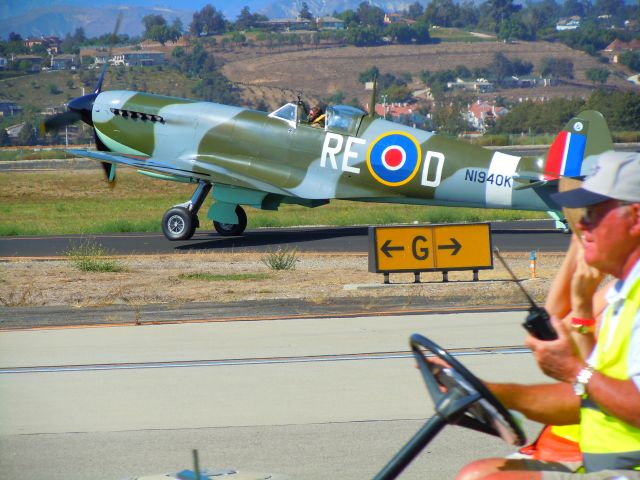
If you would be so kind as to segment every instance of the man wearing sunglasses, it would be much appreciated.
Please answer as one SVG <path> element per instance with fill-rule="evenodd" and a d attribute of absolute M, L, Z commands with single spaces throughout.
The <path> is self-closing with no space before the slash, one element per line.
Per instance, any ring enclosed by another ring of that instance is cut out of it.
<path fill-rule="evenodd" d="M 582 478 L 587 479 L 640 479 L 640 153 L 606 152 L 600 156 L 592 174 L 587 177 L 580 188 L 556 194 L 551 197 L 562 207 L 584 209 L 577 227 L 583 244 L 585 261 L 602 272 L 616 277 L 617 281 L 606 294 L 607 306 L 602 318 L 596 346 L 586 362 L 580 355 L 567 329 L 559 319 L 551 318 L 560 338 L 552 341 L 543 341 L 529 336 L 526 341 L 543 372 L 559 382 L 553 384 L 531 385 L 487 383 L 488 387 L 507 408 L 518 410 L 534 421 L 556 425 L 580 423 L 580 446 L 583 456 L 583 467 L 577 472 L 560 463 L 531 460 L 487 459 L 468 464 L 458 475 L 458 479 L 536 479 L 553 480 Z M 585 323 L 591 319 L 579 319 Z"/>

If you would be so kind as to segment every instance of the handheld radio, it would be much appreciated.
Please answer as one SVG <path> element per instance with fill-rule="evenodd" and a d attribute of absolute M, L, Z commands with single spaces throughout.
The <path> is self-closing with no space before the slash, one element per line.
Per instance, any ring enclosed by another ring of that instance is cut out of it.
<path fill-rule="evenodd" d="M 530 305 L 526 319 L 522 325 L 531 335 L 541 340 L 554 340 L 558 338 L 557 334 L 551 323 L 548 312 L 543 308 L 538 306 L 522 285 L 500 254 L 498 249 L 494 249 L 494 253 L 511 276 L 514 282 L 516 283 L 527 299 Z"/>

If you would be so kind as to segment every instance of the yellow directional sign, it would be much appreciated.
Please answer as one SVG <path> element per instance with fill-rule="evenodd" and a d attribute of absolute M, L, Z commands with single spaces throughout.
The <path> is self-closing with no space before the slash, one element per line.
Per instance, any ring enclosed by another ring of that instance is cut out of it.
<path fill-rule="evenodd" d="M 413 272 L 491 269 L 493 265 L 492 249 L 489 223 L 479 223 L 477 224 L 467 224 L 414 226 L 374 227 L 369 228 L 369 271 L 376 273 L 385 272 Z"/>

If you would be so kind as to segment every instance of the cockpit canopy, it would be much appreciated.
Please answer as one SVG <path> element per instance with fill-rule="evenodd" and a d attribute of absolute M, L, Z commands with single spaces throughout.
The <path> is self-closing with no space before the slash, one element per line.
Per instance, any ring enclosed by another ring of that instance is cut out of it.
<path fill-rule="evenodd" d="M 326 117 L 325 126 L 325 130 L 349 135 L 356 136 L 362 119 L 366 114 L 363 110 L 349 105 L 334 105 L 328 107 L 325 113 Z M 298 114 L 298 106 L 294 103 L 288 103 L 274 111 L 267 116 L 279 119 L 285 122 L 292 128 L 297 128 L 297 124 L 305 122 L 299 118 L 304 114 Z"/>
<path fill-rule="evenodd" d="M 328 130 L 355 136 L 357 133 L 361 120 L 366 114 L 363 110 L 352 106 L 344 105 L 337 105 L 333 106 L 329 106 L 326 111 L 326 129 Z"/>

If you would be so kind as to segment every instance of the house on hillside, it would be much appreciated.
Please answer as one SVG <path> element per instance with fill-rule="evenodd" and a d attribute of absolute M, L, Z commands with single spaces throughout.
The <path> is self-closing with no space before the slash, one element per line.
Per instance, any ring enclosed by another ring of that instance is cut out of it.
<path fill-rule="evenodd" d="M 136 50 L 129 50 L 127 51 L 123 51 L 113 55 L 109 61 L 114 65 L 137 66 L 147 66 L 164 65 L 166 61 L 164 52 Z"/>
<path fill-rule="evenodd" d="M 316 20 L 318 30 L 344 30 L 344 21 L 334 17 L 328 16 L 326 17 L 318 17 Z"/>
<path fill-rule="evenodd" d="M 379 116 L 392 121 L 417 128 L 424 128 L 429 126 L 430 121 L 426 116 L 421 114 L 418 110 L 418 105 L 415 103 L 392 103 L 388 104 L 376 104 L 375 109 L 376 114 Z M 366 106 L 364 110 L 368 111 L 368 106 Z"/>
<path fill-rule="evenodd" d="M 288 32 L 293 31 L 297 31 L 310 30 L 312 22 L 311 20 L 299 18 L 295 19 L 289 19 L 285 18 L 283 19 L 274 19 L 262 22 L 259 23 L 259 27 L 268 29 L 270 31 L 284 31 Z"/>
<path fill-rule="evenodd" d="M 495 91 L 495 85 L 491 82 L 484 79 L 478 79 L 475 81 L 465 81 L 459 78 L 457 78 L 455 82 L 447 82 L 447 88 L 451 90 L 458 90 L 474 92 L 479 93 L 484 93 L 491 92 Z"/>
<path fill-rule="evenodd" d="M 55 36 L 49 36 L 45 37 L 33 38 L 28 38 L 24 40 L 24 46 L 31 50 L 34 46 L 38 46 L 42 45 L 47 51 L 51 55 L 57 54 L 60 48 L 61 42 L 60 38 Z"/>
<path fill-rule="evenodd" d="M 6 128 L 6 131 L 9 137 L 13 139 L 17 138 L 22 130 L 24 128 L 25 124 L 24 122 L 10 126 Z"/>
<path fill-rule="evenodd" d="M 494 125 L 498 119 L 509 113 L 509 110 L 504 107 L 496 106 L 494 102 L 478 100 L 469 106 L 467 111 L 463 115 L 466 121 L 475 129 L 484 133 L 489 128 Z"/>
<path fill-rule="evenodd" d="M 22 111 L 22 107 L 13 101 L 7 100 L 0 100 L 0 117 L 4 117 L 13 116 L 20 113 Z"/>
<path fill-rule="evenodd" d="M 624 53 L 631 51 L 631 52 L 640 51 L 640 40 L 634 39 L 629 42 L 625 42 L 616 38 L 613 42 L 612 42 L 604 49 L 601 52 L 604 56 L 608 58 L 611 63 L 619 63 L 619 56 Z"/>
<path fill-rule="evenodd" d="M 411 25 L 416 23 L 416 21 L 409 19 L 398 13 L 385 13 L 383 21 L 385 25 L 396 24 L 406 24 Z"/>
<path fill-rule="evenodd" d="M 573 30 L 580 28 L 581 22 L 581 16 L 572 16 L 567 18 L 561 18 L 558 22 L 555 27 L 556 31 L 560 31 Z"/>
<path fill-rule="evenodd" d="M 23 65 L 27 65 L 26 70 L 30 73 L 35 73 L 41 71 L 43 59 L 39 56 L 25 55 L 17 55 L 12 58 L 12 60 L 14 67 L 20 69 Z"/>
<path fill-rule="evenodd" d="M 61 54 L 63 55 L 51 56 L 51 70 L 67 70 L 74 69 L 80 66 L 80 61 L 78 55 L 68 54 Z"/>

